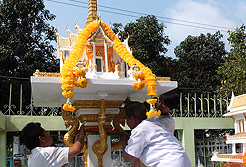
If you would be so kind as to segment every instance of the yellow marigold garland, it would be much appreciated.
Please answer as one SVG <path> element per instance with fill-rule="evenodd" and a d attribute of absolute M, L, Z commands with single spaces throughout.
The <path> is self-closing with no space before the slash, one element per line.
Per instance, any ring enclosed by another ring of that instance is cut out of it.
<path fill-rule="evenodd" d="M 98 21 L 94 21 L 85 26 L 84 28 L 79 34 L 78 38 L 72 52 L 68 58 L 65 62 L 62 67 L 62 73 L 61 71 L 62 79 L 62 88 L 64 92 L 62 93 L 64 97 L 71 98 L 73 95 L 73 91 L 72 93 L 73 88 L 71 86 L 74 82 L 73 68 L 81 57 L 83 53 L 86 46 L 87 41 L 92 32 L 94 32 L 96 28 L 98 25 Z M 69 111 L 75 111 L 75 108 L 69 104 L 67 103 L 63 105 L 63 109 Z M 87 82 L 83 78 L 78 85 L 82 86 L 80 87 L 85 87 L 85 82 L 87 86 Z"/>
<path fill-rule="evenodd" d="M 246 153 L 245 151 L 243 158 L 243 164 L 246 165 Z"/>
<path fill-rule="evenodd" d="M 138 90 L 142 90 L 145 86 L 145 82 L 141 81 L 142 82 L 133 83 L 133 85 L 134 89 Z"/>
<path fill-rule="evenodd" d="M 106 32 L 110 37 L 114 37 L 113 44 L 114 44 L 113 46 L 116 51 L 121 58 L 130 66 L 131 66 L 135 63 L 140 69 L 143 73 L 146 84 L 148 87 L 148 91 L 147 95 L 152 97 L 152 96 L 156 97 L 157 96 L 156 89 L 155 84 L 156 86 L 155 77 L 155 76 L 149 68 L 144 66 L 141 62 L 133 57 L 134 56 L 130 54 L 121 42 L 115 35 L 112 31 L 112 30 L 108 28 L 105 23 L 102 22 L 102 26 L 103 26 Z M 136 90 L 140 90 L 141 86 L 143 86 L 143 83 L 141 83 L 141 85 L 138 83 L 134 83 L 133 86 Z M 148 114 L 149 116 L 147 117 L 150 117 L 154 115 L 160 115 L 160 111 L 157 112 L 155 109 L 150 112 L 153 114 Z M 140 76 L 135 76 L 138 77 Z"/>
<path fill-rule="evenodd" d="M 136 80 L 140 79 L 141 81 L 144 80 L 144 74 L 142 73 L 136 73 L 134 76 L 135 80 Z"/>
<path fill-rule="evenodd" d="M 162 113 L 161 112 L 159 109 L 158 112 L 155 110 L 151 110 L 148 112 L 146 112 L 147 117 L 151 117 L 158 116 Z"/>
<path fill-rule="evenodd" d="M 70 91 L 64 91 L 63 90 L 62 95 L 67 98 L 71 98 L 74 94 L 73 92 L 69 90 Z"/>
<path fill-rule="evenodd" d="M 86 46 L 87 41 L 91 33 L 94 32 L 99 23 L 98 21 L 94 21 L 90 23 L 80 32 L 80 33 L 73 50 L 72 52 L 66 61 L 63 65 L 61 74 L 62 76 L 62 88 L 64 92 L 62 93 L 64 97 L 72 98 L 73 94 L 71 84 L 71 82 L 76 85 L 80 85 L 80 87 L 86 87 L 85 82 L 87 86 L 87 81 L 85 78 L 81 79 L 78 81 L 74 82 L 73 68 L 81 57 L 83 53 Z M 127 63 L 131 66 L 135 63 L 140 69 L 143 73 L 146 84 L 148 87 L 148 91 L 147 95 L 152 96 L 157 96 L 156 90 L 155 87 L 156 83 L 155 81 L 155 77 L 151 70 L 147 67 L 146 67 L 139 61 L 132 56 L 126 49 L 121 42 L 115 35 L 111 29 L 103 22 L 100 23 L 103 27 L 105 31 L 109 36 L 113 40 L 114 48 L 120 57 Z M 75 108 L 66 103 L 66 104 L 63 105 L 63 109 L 70 111 L 75 111 Z M 138 89 L 143 86 L 143 88 L 145 84 L 142 80 L 139 85 L 140 86 L 135 86 L 134 88 Z M 159 114 L 159 110 L 158 112 L 154 111 Z M 153 110 L 150 112 L 153 113 Z M 152 114 L 149 116 L 154 115 Z"/>
<path fill-rule="evenodd" d="M 81 69 L 77 69 L 75 72 L 75 77 L 77 78 L 81 77 L 79 76 L 85 77 L 86 73 L 85 71 Z"/>
<path fill-rule="evenodd" d="M 63 109 L 67 111 L 73 111 L 71 112 L 75 111 L 75 108 L 71 106 L 67 103 L 63 105 Z"/>
<path fill-rule="evenodd" d="M 76 81 L 74 81 L 74 85 L 77 87 L 86 88 L 88 83 L 87 84 L 87 79 L 85 78 L 81 78 L 83 79 L 79 79 L 79 81 L 74 80 Z"/>

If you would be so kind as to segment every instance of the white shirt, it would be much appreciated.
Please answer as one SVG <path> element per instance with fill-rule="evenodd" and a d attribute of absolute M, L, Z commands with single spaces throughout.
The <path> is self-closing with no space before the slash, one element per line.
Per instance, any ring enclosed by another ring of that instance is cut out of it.
<path fill-rule="evenodd" d="M 160 115 L 156 120 L 160 122 L 162 124 L 173 134 L 174 134 L 175 126 L 175 120 L 170 116 L 172 115 L 168 114 L 166 115 Z"/>
<path fill-rule="evenodd" d="M 69 147 L 36 147 L 30 152 L 32 152 L 28 159 L 28 167 L 60 167 L 64 165 L 65 164 L 69 163 L 68 157 L 69 153 Z"/>
<path fill-rule="evenodd" d="M 153 167 L 192 167 L 189 159 L 184 149 L 180 143 L 175 136 L 171 134 L 165 126 L 160 123 L 161 122 L 156 121 L 157 117 L 152 117 L 142 121 L 139 125 L 132 130 L 130 138 L 128 141 L 128 145 L 126 146 L 125 151 L 129 154 L 135 157 L 140 159 L 146 166 Z"/>

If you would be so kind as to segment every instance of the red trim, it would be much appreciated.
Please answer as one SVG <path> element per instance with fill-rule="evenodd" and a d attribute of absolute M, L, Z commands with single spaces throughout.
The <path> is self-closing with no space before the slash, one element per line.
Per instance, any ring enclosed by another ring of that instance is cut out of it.
<path fill-rule="evenodd" d="M 121 132 L 114 130 L 107 130 L 106 132 L 109 134 L 123 134 Z M 85 125 L 84 128 L 85 131 L 94 132 L 98 132 L 99 134 L 99 129 L 86 129 Z"/>

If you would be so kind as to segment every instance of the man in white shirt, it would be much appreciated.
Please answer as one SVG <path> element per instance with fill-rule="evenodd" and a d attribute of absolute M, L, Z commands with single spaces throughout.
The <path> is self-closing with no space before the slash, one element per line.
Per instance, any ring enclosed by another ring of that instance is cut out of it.
<path fill-rule="evenodd" d="M 126 117 L 128 126 L 132 129 L 131 135 L 129 139 L 126 135 L 121 135 L 122 144 L 123 148 L 123 156 L 126 161 L 130 162 L 137 158 L 139 158 L 146 166 L 151 167 L 164 167 L 162 166 L 169 167 L 192 167 L 189 159 L 183 147 L 175 137 L 164 125 L 157 121 L 157 117 L 154 117 L 146 119 L 146 109 L 143 103 L 137 102 L 126 102 L 125 107 Z"/>
<path fill-rule="evenodd" d="M 72 147 L 51 147 L 53 141 L 48 133 L 42 128 L 40 123 L 36 123 L 30 122 L 32 123 L 29 123 L 22 129 L 21 134 L 22 134 L 21 138 L 22 142 L 26 145 L 29 150 L 31 150 L 31 154 L 28 159 L 28 167 L 60 167 L 64 165 L 65 166 L 73 157 L 77 155 L 82 151 L 84 144 L 84 140 L 85 136 L 84 132 L 83 127 L 81 127 L 78 134 L 76 135 L 75 142 Z"/>

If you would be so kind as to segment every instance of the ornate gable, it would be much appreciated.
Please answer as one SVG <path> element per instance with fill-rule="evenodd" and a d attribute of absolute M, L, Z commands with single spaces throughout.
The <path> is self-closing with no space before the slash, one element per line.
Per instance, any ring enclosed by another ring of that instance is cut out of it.
<path fill-rule="evenodd" d="M 102 23 L 99 23 L 95 31 L 93 32 L 95 33 L 92 33 L 88 40 L 88 42 L 105 43 L 103 42 L 109 43 L 113 43 L 113 41 L 107 34 L 103 28 L 101 24 Z"/>

